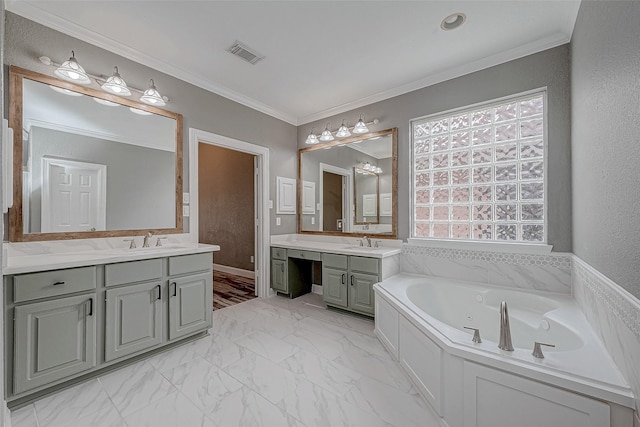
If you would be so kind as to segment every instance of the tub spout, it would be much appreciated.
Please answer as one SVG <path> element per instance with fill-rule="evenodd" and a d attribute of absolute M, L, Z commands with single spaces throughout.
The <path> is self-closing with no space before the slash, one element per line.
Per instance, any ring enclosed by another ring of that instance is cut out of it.
<path fill-rule="evenodd" d="M 511 338 L 509 319 L 507 304 L 505 301 L 502 301 L 500 307 L 500 339 L 498 347 L 503 350 L 508 351 L 514 351 Z"/>

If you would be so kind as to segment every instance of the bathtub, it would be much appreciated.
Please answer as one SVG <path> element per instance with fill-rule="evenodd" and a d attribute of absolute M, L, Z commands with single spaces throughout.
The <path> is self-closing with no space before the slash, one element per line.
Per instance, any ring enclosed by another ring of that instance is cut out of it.
<path fill-rule="evenodd" d="M 446 419 L 447 404 L 452 405 L 447 425 L 483 425 L 480 421 L 470 422 L 465 416 L 481 416 L 482 411 L 465 409 L 466 400 L 477 402 L 486 401 L 487 397 L 468 395 L 479 375 L 491 385 L 531 380 L 533 389 L 540 383 L 551 388 L 540 395 L 566 390 L 599 402 L 607 402 L 609 415 L 619 410 L 626 415 L 610 415 L 616 422 L 604 424 L 601 419 L 592 425 L 627 425 L 625 419 L 632 417 L 633 396 L 629 386 L 573 299 L 569 296 L 509 289 L 501 287 L 402 273 L 374 285 L 376 304 L 376 334 L 405 370 L 428 401 L 441 416 Z M 500 304 L 507 301 L 514 352 L 509 352 L 498 349 L 500 326 Z M 535 341 L 552 344 L 556 347 L 543 347 L 544 359 L 533 358 L 532 351 Z M 463 327 L 479 328 L 483 343 L 472 342 L 473 332 Z M 545 397 L 537 413 L 550 413 L 554 411 L 544 406 L 551 400 Z M 505 397 L 519 387 L 509 384 Z M 505 381 L 493 379 L 493 369 Z M 457 406 L 450 401 L 457 396 L 462 402 Z M 501 396 L 501 391 L 497 389 L 491 393 Z M 485 425 L 497 425 L 495 419 Z M 523 395 L 536 395 L 528 390 Z M 485 373 L 492 379 L 483 378 Z"/>

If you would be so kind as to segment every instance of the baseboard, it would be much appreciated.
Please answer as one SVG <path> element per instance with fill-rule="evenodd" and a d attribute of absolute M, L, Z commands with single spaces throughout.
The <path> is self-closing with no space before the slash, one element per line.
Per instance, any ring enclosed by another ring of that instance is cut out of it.
<path fill-rule="evenodd" d="M 6 403 L 3 399 L 2 401 L 3 409 L 3 427 L 11 427 L 12 425 L 10 411 L 7 407 Z"/>
<path fill-rule="evenodd" d="M 323 289 L 321 285 L 312 284 L 312 293 L 316 294 L 323 295 Z"/>
<path fill-rule="evenodd" d="M 634 411 L 634 422 L 633 427 L 640 427 L 640 416 L 637 411 Z"/>
<path fill-rule="evenodd" d="M 213 263 L 213 267 L 215 271 L 219 271 L 225 273 L 231 274 L 252 279 L 255 279 L 255 272 L 251 271 L 223 265 Z"/>

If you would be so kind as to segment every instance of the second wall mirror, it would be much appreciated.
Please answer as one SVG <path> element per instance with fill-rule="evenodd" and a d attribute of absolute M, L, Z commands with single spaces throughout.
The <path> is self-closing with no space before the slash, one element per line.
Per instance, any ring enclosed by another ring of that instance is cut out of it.
<path fill-rule="evenodd" d="M 299 150 L 298 208 L 298 228 L 300 233 L 339 235 L 372 235 L 389 238 L 397 238 L 397 128 L 384 130 L 328 143 L 307 147 Z"/>

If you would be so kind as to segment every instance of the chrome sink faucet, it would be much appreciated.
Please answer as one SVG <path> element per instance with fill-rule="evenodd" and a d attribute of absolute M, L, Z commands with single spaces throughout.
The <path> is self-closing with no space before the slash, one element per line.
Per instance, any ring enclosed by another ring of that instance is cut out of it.
<path fill-rule="evenodd" d="M 369 238 L 366 236 L 364 236 L 362 240 L 362 241 L 367 243 L 366 246 L 367 247 L 371 247 L 371 242 L 370 238 Z"/>
<path fill-rule="evenodd" d="M 150 243 L 149 242 L 151 237 L 153 236 L 151 232 L 149 232 L 144 236 L 143 245 L 142 247 L 145 248 L 150 247 Z"/>
<path fill-rule="evenodd" d="M 502 301 L 500 305 L 500 339 L 498 347 L 503 350 L 508 351 L 514 351 L 511 338 L 509 319 L 507 304 L 505 301 Z"/>

